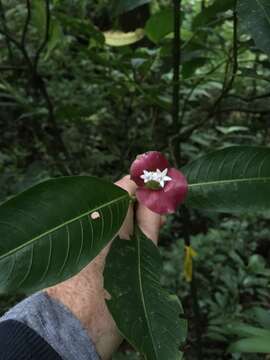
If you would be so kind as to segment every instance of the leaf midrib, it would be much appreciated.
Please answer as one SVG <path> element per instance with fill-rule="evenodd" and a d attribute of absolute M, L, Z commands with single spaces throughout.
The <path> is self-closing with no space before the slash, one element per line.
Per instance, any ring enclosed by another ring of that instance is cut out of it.
<path fill-rule="evenodd" d="M 261 178 L 248 178 L 236 179 L 224 180 L 206 181 L 198 183 L 190 183 L 188 187 L 191 189 L 195 187 L 205 186 L 214 185 L 220 185 L 233 183 L 250 182 L 256 182 L 260 181 L 261 182 L 270 181 L 270 177 L 265 177 Z"/>
<path fill-rule="evenodd" d="M 264 13 L 267 20 L 270 26 L 270 17 L 265 9 L 263 4 L 258 0 L 256 0 L 256 2 L 263 12 Z"/>
<path fill-rule="evenodd" d="M 13 254 L 25 247 L 29 245 L 43 237 L 52 233 L 63 227 L 72 223 L 88 215 L 93 212 L 97 211 L 114 203 L 122 200 L 129 197 L 129 196 L 130 195 L 126 194 L 118 198 L 110 201 L 102 205 L 87 211 L 82 214 L 63 223 L 33 238 L 17 247 L 16 248 L 9 251 L 0 257 L 0 261 Z"/>
<path fill-rule="evenodd" d="M 145 301 L 143 287 L 142 283 L 141 264 L 141 252 L 140 235 L 139 237 L 137 233 L 137 246 L 138 252 L 137 250 L 138 260 L 138 272 L 139 284 L 139 288 L 141 295 L 142 304 L 146 320 L 149 331 L 153 346 L 154 354 L 155 352 L 156 359 L 158 359 L 157 353 L 154 344 L 154 337 L 153 335 L 151 326 L 146 307 L 146 303 Z"/>

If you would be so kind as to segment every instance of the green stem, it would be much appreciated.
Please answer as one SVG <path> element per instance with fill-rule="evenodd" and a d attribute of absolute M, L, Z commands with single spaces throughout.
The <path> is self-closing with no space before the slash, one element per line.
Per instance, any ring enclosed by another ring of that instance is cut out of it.
<path fill-rule="evenodd" d="M 181 16 L 182 0 L 173 0 L 174 12 L 174 30 L 173 53 L 173 93 L 172 116 L 172 134 L 176 134 L 181 126 L 179 113 L 180 109 L 180 76 L 181 54 Z M 180 150 L 179 143 L 171 138 L 170 141 L 170 148 L 175 167 L 180 165 Z"/>
<path fill-rule="evenodd" d="M 180 137 L 174 135 L 181 132 L 182 122 L 180 116 L 180 91 L 181 85 L 180 76 L 181 54 L 181 18 L 182 0 L 173 0 L 174 10 L 174 35 L 173 58 L 173 95 L 172 118 L 172 135 L 169 141 L 170 150 L 173 160 L 175 166 L 179 168 L 182 164 L 181 153 L 181 148 Z M 195 275 L 193 271 L 193 279 L 191 283 L 190 292 L 192 303 L 192 310 L 194 317 L 194 322 L 196 330 L 196 351 L 198 360 L 202 358 L 200 318 L 199 306 L 197 292 L 197 286 L 195 280 Z M 185 245 L 190 247 L 190 218 L 189 211 L 183 206 L 183 217 L 184 237 Z"/>

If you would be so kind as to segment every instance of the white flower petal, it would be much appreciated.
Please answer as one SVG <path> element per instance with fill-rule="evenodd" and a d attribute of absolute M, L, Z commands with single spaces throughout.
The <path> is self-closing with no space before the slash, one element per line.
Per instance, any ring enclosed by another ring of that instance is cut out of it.
<path fill-rule="evenodd" d="M 168 172 L 168 171 L 167 167 L 166 170 L 165 168 L 161 174 L 164 178 L 167 174 Z"/>
<path fill-rule="evenodd" d="M 149 181 L 154 181 L 158 183 L 163 189 L 165 185 L 166 180 L 167 182 L 172 180 L 173 179 L 168 176 L 167 177 L 168 170 L 167 168 L 162 171 L 159 170 L 161 169 L 158 169 L 154 172 L 143 170 L 143 175 L 140 176 L 140 178 L 144 180 L 144 183 L 151 182 Z"/>

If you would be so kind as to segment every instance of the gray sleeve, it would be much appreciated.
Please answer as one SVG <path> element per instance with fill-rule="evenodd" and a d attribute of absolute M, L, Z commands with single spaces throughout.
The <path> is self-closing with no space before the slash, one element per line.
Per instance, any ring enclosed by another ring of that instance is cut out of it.
<path fill-rule="evenodd" d="M 31 328 L 50 344 L 59 355 L 65 360 L 72 360 L 76 359 L 85 360 L 100 360 L 93 343 L 80 322 L 64 305 L 48 296 L 46 293 L 40 292 L 29 297 L 15 306 L 4 315 L 0 320 L 1 321 L 13 319 L 22 322 Z"/>

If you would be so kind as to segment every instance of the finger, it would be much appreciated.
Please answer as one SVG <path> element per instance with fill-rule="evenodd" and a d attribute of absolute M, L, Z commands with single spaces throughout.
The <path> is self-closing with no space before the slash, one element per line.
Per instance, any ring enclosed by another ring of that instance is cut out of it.
<path fill-rule="evenodd" d="M 124 222 L 119 232 L 119 237 L 123 239 L 130 239 L 130 237 L 133 233 L 133 205 L 130 205 Z M 134 195 L 137 187 L 135 183 L 131 180 L 129 175 L 127 175 L 120 180 L 115 183 L 118 186 L 129 192 L 130 195 Z"/>
<path fill-rule="evenodd" d="M 130 175 L 127 175 L 118 181 L 114 184 L 129 192 L 130 195 L 134 195 L 136 190 L 137 186 L 130 178 Z"/>
<path fill-rule="evenodd" d="M 130 205 L 125 219 L 122 226 L 121 227 L 118 234 L 121 239 L 125 239 L 129 240 L 131 236 L 133 233 L 134 226 L 133 221 L 134 212 L 133 205 Z"/>
<path fill-rule="evenodd" d="M 160 215 L 153 212 L 144 206 L 140 204 L 139 204 L 136 215 L 138 224 L 144 234 L 156 244 L 158 243 L 159 231 L 162 224 L 162 218 Z"/>

